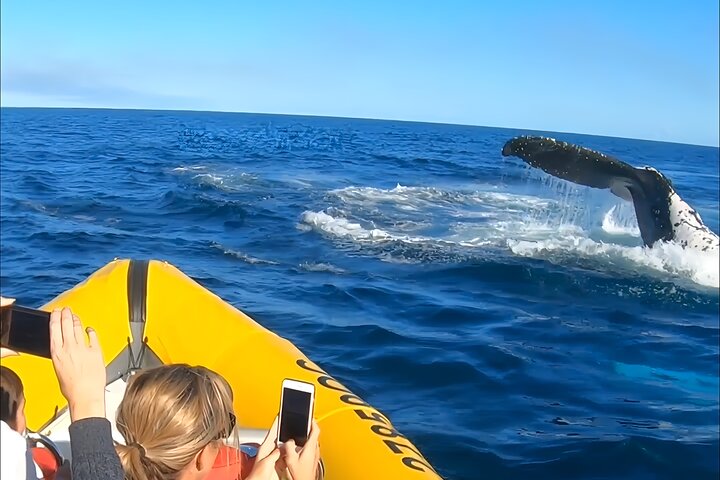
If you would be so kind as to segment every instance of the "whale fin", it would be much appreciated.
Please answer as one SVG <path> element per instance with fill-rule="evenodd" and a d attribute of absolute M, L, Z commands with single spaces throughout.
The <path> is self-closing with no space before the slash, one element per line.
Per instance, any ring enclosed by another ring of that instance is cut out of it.
<path fill-rule="evenodd" d="M 531 166 L 538 168 L 553 176 L 578 184 L 601 189 L 611 189 L 620 182 L 634 177 L 634 167 L 619 160 L 599 152 L 550 138 L 542 137 L 521 136 L 512 139 L 505 144 L 502 151 L 503 156 L 516 156 L 522 159 Z"/>
<path fill-rule="evenodd" d="M 673 240 L 673 227 L 670 217 L 669 200 L 674 191 L 669 180 L 656 170 L 651 168 L 637 168 L 610 156 L 579 146 L 549 138 L 532 136 L 520 136 L 509 140 L 502 149 L 502 156 L 517 156 L 530 165 L 558 178 L 593 188 L 608 189 L 617 196 L 633 203 L 638 224 L 644 244 L 650 247 L 659 240 Z"/>

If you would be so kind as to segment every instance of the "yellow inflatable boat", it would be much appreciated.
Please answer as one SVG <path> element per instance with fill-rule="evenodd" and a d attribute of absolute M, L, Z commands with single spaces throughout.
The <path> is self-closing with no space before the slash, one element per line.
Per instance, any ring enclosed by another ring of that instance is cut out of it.
<path fill-rule="evenodd" d="M 284 378 L 293 378 L 314 383 L 316 387 L 315 415 L 321 428 L 322 455 L 326 480 L 409 479 L 438 479 L 439 475 L 411 442 L 394 428 L 387 417 L 357 396 L 310 360 L 291 343 L 261 326 L 249 317 L 210 292 L 168 263 L 157 261 L 116 260 L 97 271 L 82 283 L 43 306 L 44 311 L 67 305 L 83 319 L 83 323 L 96 329 L 104 352 L 108 378 L 107 397 L 108 417 L 114 425 L 114 414 L 130 372 L 160 364 L 183 363 L 205 366 L 223 375 L 232 386 L 239 425 L 244 429 L 246 439 L 261 439 L 278 411 L 281 383 Z M 3 363 L 17 372 L 25 384 L 28 428 L 46 435 L 55 442 L 62 453 L 69 455 L 67 428 L 70 420 L 50 360 L 23 354 L 5 359 Z M 123 440 L 113 429 L 117 440 Z"/>

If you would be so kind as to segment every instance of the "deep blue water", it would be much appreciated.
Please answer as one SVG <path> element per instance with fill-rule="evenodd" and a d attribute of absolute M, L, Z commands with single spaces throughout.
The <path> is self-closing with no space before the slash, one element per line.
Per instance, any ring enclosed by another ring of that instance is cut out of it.
<path fill-rule="evenodd" d="M 325 369 L 387 415 L 446 478 L 717 478 L 719 471 L 719 307 L 717 258 L 700 257 L 669 245 L 651 250 L 641 248 L 631 207 L 609 194 L 553 180 L 499 153 L 506 139 L 523 132 L 503 129 L 342 119 L 208 113 L 49 109 L 1 109 L 0 289 L 27 305 L 41 305 L 116 257 L 157 258 L 169 261 L 267 327 L 290 339 Z M 713 230 L 718 231 L 718 148 L 555 133 L 637 165 L 649 164 L 663 171 Z"/>

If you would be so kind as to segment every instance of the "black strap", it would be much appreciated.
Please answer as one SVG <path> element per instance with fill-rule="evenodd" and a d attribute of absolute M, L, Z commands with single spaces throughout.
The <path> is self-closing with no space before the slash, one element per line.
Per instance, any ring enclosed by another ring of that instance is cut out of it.
<path fill-rule="evenodd" d="M 149 260 L 130 260 L 127 278 L 127 292 L 129 312 L 129 323 L 144 323 L 146 319 L 147 284 Z"/>
<path fill-rule="evenodd" d="M 49 451 L 51 452 L 54 458 L 57 463 L 58 468 L 62 466 L 64 462 L 64 459 L 59 449 L 55 443 L 48 437 L 38 432 L 28 432 L 27 438 L 28 444 L 31 448 L 37 444 L 41 445 Z"/>
<path fill-rule="evenodd" d="M 147 285 L 149 260 L 130 260 L 127 276 L 127 290 L 129 321 L 134 340 L 131 342 L 128 336 L 128 361 L 127 372 L 140 368 L 143 363 L 143 359 L 146 348 L 146 340 L 144 337 L 144 332 L 147 310 Z"/>

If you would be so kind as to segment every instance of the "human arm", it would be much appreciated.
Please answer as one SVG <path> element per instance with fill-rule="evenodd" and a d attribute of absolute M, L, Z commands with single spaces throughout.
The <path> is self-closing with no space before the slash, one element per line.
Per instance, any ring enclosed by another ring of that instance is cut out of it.
<path fill-rule="evenodd" d="M 121 462 L 113 444 L 110 422 L 105 418 L 105 393 L 106 375 L 104 362 L 96 332 L 90 328 L 84 331 L 80 319 L 67 308 L 61 310 L 55 310 L 51 313 L 50 328 L 51 357 L 61 391 L 67 400 L 72 423 L 69 428 L 72 463 L 72 480 L 94 479 L 115 480 L 124 480 L 124 474 Z"/>
<path fill-rule="evenodd" d="M 124 480 L 124 474 L 122 466 L 113 444 L 110 422 L 106 418 L 88 417 L 72 422 L 69 428 L 72 464 L 72 480 L 89 480 L 93 479 L 114 480 Z"/>

